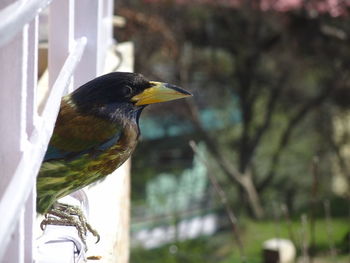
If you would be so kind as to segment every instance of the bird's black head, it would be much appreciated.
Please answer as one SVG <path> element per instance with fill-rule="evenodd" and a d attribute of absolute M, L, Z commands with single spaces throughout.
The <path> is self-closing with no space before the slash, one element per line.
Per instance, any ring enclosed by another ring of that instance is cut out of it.
<path fill-rule="evenodd" d="M 137 112 L 142 110 L 147 105 L 159 102 L 163 102 L 190 96 L 190 93 L 176 86 L 166 83 L 151 81 L 147 80 L 143 75 L 135 73 L 121 72 L 114 72 L 96 78 L 88 82 L 79 88 L 70 95 L 73 102 L 81 111 L 89 113 L 106 113 L 111 114 L 114 112 L 124 109 L 129 112 Z"/>
<path fill-rule="evenodd" d="M 86 106 L 90 107 L 114 103 L 126 102 L 130 101 L 131 97 L 140 92 L 150 87 L 149 81 L 144 78 L 141 74 L 121 72 L 114 72 L 96 78 L 88 82 L 80 87 L 74 92 L 73 91 L 72 97 L 75 103 L 80 106 Z"/>

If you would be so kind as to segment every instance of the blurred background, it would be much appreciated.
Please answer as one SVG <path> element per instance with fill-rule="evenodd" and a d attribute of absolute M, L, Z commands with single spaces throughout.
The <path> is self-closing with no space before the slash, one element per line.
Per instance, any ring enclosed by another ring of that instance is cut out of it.
<path fill-rule="evenodd" d="M 135 70 L 152 79 L 176 84 L 192 92 L 194 98 L 148 107 L 141 119 L 142 138 L 132 161 L 131 262 L 273 262 L 273 250 L 280 249 L 287 259 L 279 262 L 350 262 L 350 162 L 350 34 L 349 1 L 332 0 L 137 0 L 116 0 L 116 13 L 125 19 L 125 24 L 114 32 L 119 42 L 133 40 L 135 47 Z"/>

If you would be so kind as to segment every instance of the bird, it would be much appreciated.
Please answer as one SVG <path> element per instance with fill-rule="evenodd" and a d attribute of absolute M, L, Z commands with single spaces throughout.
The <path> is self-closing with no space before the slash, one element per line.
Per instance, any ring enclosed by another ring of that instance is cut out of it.
<path fill-rule="evenodd" d="M 127 72 L 113 72 L 93 79 L 62 98 L 58 115 L 49 144 L 39 171 L 36 184 L 37 194 L 37 213 L 42 214 L 48 213 L 61 198 L 91 184 L 101 181 L 124 163 L 132 154 L 137 144 L 140 134 L 139 119 L 142 111 L 148 105 L 192 96 L 191 93 L 177 86 L 168 83 L 148 80 L 142 74 Z"/>

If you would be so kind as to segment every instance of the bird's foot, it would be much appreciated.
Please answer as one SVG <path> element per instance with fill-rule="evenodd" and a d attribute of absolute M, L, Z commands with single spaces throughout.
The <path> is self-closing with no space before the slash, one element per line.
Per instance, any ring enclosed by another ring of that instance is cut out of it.
<path fill-rule="evenodd" d="M 43 231 L 47 225 L 55 225 L 70 226 L 74 226 L 77 230 L 80 238 L 86 247 L 86 238 L 88 231 L 97 238 L 96 244 L 100 239 L 98 232 L 91 227 L 81 209 L 78 207 L 66 204 L 56 203 L 53 208 L 48 211 L 45 215 L 45 219 L 41 222 L 40 226 Z"/>

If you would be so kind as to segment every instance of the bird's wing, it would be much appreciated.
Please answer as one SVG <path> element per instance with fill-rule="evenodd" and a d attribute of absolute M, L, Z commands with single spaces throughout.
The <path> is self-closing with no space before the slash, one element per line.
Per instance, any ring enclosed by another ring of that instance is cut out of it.
<path fill-rule="evenodd" d="M 49 145 L 44 160 L 45 161 L 61 159 L 74 159 L 86 153 L 100 152 L 105 150 L 117 142 L 121 135 L 121 127 L 106 120 L 93 116 L 79 114 L 74 108 L 67 103 L 63 101 L 61 107 Z"/>
<path fill-rule="evenodd" d="M 103 142 L 97 143 L 93 145 L 89 144 L 86 145 L 86 149 L 79 151 L 68 151 L 63 149 L 58 146 L 58 147 L 52 146 L 54 145 L 49 144 L 47 151 L 44 158 L 44 162 L 50 161 L 53 160 L 63 160 L 61 159 L 72 160 L 78 158 L 82 155 L 88 153 L 94 155 L 98 155 L 98 154 L 103 152 L 112 146 L 117 143 L 117 142 L 120 138 L 121 133 L 119 132 L 114 134 L 114 135 Z"/>

